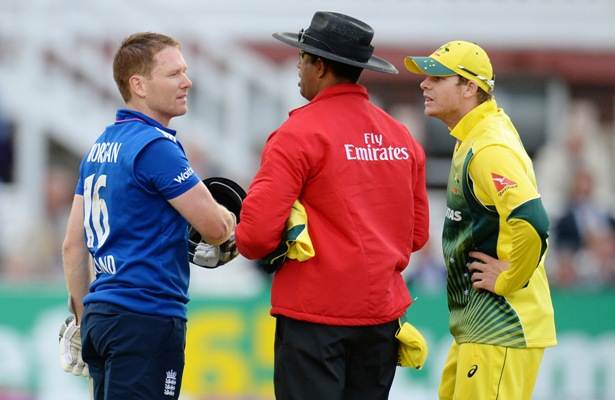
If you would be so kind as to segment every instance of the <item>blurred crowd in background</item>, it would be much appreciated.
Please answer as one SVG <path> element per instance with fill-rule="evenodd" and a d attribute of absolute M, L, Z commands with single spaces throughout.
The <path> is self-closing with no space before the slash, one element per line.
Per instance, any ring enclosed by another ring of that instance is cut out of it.
<path fill-rule="evenodd" d="M 190 94 L 190 113 L 180 120 L 195 121 L 188 129 L 179 128 L 179 137 L 195 170 L 202 178 L 227 174 L 228 163 L 244 171 L 252 169 L 269 132 L 279 125 L 289 110 L 298 106 L 296 58 L 271 46 L 271 32 L 308 24 L 315 7 L 333 7 L 369 21 L 375 27 L 376 53 L 397 64 L 400 74 L 382 82 L 364 74 L 359 82 L 366 85 L 375 100 L 386 99 L 382 107 L 404 123 L 427 149 L 432 230 L 429 244 L 413 256 L 404 274 L 409 284 L 435 291 L 445 290 L 446 273 L 439 240 L 445 211 L 444 190 L 453 143 L 447 132 L 435 134 L 433 123 L 423 116 L 423 101 L 418 84 L 402 67 L 408 48 L 421 53 L 419 45 L 428 48 L 462 36 L 486 41 L 497 74 L 495 98 L 517 125 L 535 165 L 539 190 L 551 219 L 550 246 L 546 264 L 551 286 L 564 289 L 615 288 L 615 129 L 615 58 L 612 17 L 615 9 L 609 0 L 554 2 L 550 0 L 498 2 L 497 7 L 488 2 L 464 2 L 464 18 L 459 18 L 459 1 L 441 0 L 430 2 L 393 1 L 283 2 L 272 0 L 257 2 L 144 1 L 83 3 L 75 0 L 22 2 L 9 0 L 0 5 L 0 194 L 0 283 L 20 285 L 41 282 L 64 284 L 61 247 L 82 153 L 114 115 L 111 105 L 119 99 L 110 73 L 113 51 L 122 35 L 130 30 L 160 30 L 178 37 L 191 63 L 189 74 L 194 84 Z M 33 211 L 33 205 L 13 192 L 36 197 L 43 206 Z M 435 30 L 431 19 L 416 16 L 437 16 L 441 21 Z M 42 183 L 44 190 L 29 191 L 27 186 Z M 240 176 L 238 180 L 247 188 L 250 180 Z M 26 219 L 29 226 L 12 229 Z M 488 3 L 489 21 L 483 16 Z M 24 208 L 34 218 L 24 218 Z"/>
<path fill-rule="evenodd" d="M 611 180 L 610 156 L 614 143 L 614 127 L 601 124 L 595 105 L 585 99 L 572 103 L 567 113 L 570 121 L 565 135 L 556 142 L 547 141 L 535 154 L 534 161 L 540 189 L 551 218 L 550 250 L 547 256 L 547 268 L 552 287 L 566 289 L 615 288 L 615 217 L 610 206 L 613 202 L 609 184 Z M 44 282 L 61 284 L 63 280 L 61 246 L 78 173 L 77 169 L 57 163 L 49 166 L 46 172 L 44 219 L 28 229 L 27 247 L 16 247 L 0 255 L 0 282 L 17 285 Z M 429 291 L 443 291 L 446 284 L 446 271 L 439 245 L 439 220 L 434 220 L 431 240 L 426 247 L 414 255 L 405 273 L 408 283 Z M 9 185 L 14 149 L 12 137 L 12 122 L 0 110 L 0 184 Z M 206 152 L 196 145 L 191 145 L 190 136 L 179 137 L 184 140 L 189 159 L 197 172 L 203 177 L 219 175 L 221 168 L 209 162 Z M 445 205 L 436 195 L 437 190 L 431 190 L 431 208 L 437 210 Z M 4 234 L 0 225 L 0 235 Z"/>

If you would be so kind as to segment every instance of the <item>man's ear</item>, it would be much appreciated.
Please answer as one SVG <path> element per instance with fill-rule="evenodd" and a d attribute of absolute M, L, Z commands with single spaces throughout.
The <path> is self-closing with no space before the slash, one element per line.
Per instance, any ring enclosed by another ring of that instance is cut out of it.
<path fill-rule="evenodd" d="M 323 60 L 319 57 L 318 57 L 315 62 L 316 65 L 315 65 L 318 69 L 318 75 L 320 78 L 324 77 L 327 71 L 328 67 Z"/>
<path fill-rule="evenodd" d="M 130 77 L 129 82 L 130 87 L 133 93 L 140 98 L 145 97 L 145 87 L 143 82 L 144 78 L 142 76 L 138 75 L 134 75 Z"/>
<path fill-rule="evenodd" d="M 472 80 L 468 80 L 464 94 L 465 97 L 470 97 L 476 94 L 479 89 L 479 87 L 477 83 L 476 82 Z"/>

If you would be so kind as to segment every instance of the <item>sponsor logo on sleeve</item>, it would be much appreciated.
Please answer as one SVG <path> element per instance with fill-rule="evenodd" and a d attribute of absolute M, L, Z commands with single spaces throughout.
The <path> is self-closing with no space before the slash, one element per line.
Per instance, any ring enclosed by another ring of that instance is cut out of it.
<path fill-rule="evenodd" d="M 496 174 L 492 172 L 491 174 L 498 196 L 500 196 L 508 190 L 518 187 L 517 183 L 501 175 Z"/>

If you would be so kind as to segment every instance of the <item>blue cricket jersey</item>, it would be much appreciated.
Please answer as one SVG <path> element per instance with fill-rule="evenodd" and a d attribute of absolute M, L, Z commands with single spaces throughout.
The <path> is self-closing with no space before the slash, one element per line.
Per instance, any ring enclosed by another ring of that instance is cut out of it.
<path fill-rule="evenodd" d="M 119 109 L 115 123 L 107 127 L 82 161 L 76 193 L 84 196 L 84 232 L 87 246 L 93 257 L 96 277 L 84 299 L 84 304 L 95 302 L 113 303 L 138 313 L 186 318 L 186 304 L 189 300 L 188 290 L 190 270 L 188 258 L 188 222 L 168 202 L 201 182 L 190 166 L 182 146 L 175 137 L 176 133 L 141 113 L 125 109 Z"/>

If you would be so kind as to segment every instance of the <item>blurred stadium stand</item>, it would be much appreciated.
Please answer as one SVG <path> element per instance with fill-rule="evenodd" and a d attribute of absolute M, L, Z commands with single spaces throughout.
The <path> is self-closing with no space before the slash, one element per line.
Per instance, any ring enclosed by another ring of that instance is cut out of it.
<path fill-rule="evenodd" d="M 171 122 L 180 131 L 181 139 L 201 147 L 218 170 L 248 184 L 256 169 L 259 152 L 268 134 L 284 119 L 287 111 L 303 103 L 297 91 L 296 51 L 271 39 L 271 32 L 297 30 L 308 25 L 314 10 L 330 9 L 351 14 L 368 22 L 375 28 L 375 53 L 394 62 L 401 73 L 393 77 L 366 71 L 362 79 L 376 102 L 405 121 L 423 141 L 430 159 L 429 187 L 437 191 L 445 183 L 451 139 L 446 128 L 437 121 L 422 118 L 419 77 L 405 72 L 402 58 L 410 54 L 427 54 L 447 40 L 458 38 L 478 42 L 490 53 L 496 70 L 496 98 L 516 122 L 532 155 L 546 143 L 557 140 L 565 130 L 567 104 L 577 96 L 595 101 L 612 140 L 615 91 L 615 3 L 609 0 L 516 0 L 488 1 L 436 0 L 428 2 L 402 0 L 309 2 L 271 0 L 210 2 L 194 1 L 111 1 L 88 3 L 72 0 L 59 1 L 43 0 L 3 0 L 0 4 L 0 105 L 12 128 L 12 182 L 0 184 L 1 250 L 13 245 L 15 238 L 26 236 L 25 227 L 35 224 L 43 215 L 42 193 L 46 168 L 55 163 L 76 171 L 77 163 L 104 126 L 111 122 L 116 108 L 122 105 L 111 75 L 111 59 L 120 39 L 137 30 L 153 30 L 169 34 L 181 40 L 194 86 L 191 93 L 189 115 Z"/>

